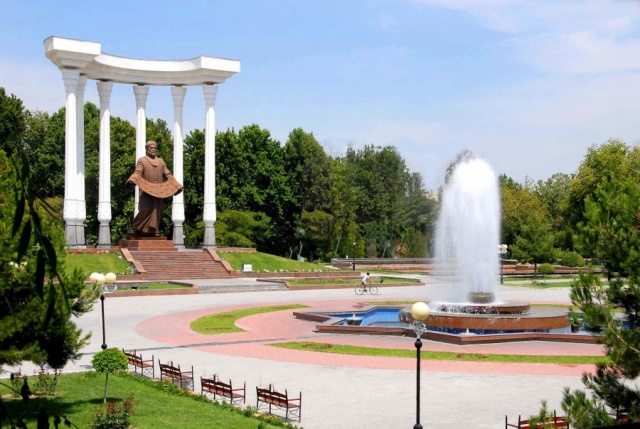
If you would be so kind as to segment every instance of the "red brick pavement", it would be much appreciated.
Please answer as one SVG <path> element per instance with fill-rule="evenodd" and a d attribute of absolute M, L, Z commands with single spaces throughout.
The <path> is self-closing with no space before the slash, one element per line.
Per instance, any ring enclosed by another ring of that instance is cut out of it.
<path fill-rule="evenodd" d="M 291 341 L 310 341 L 335 344 L 345 344 L 381 348 L 414 349 L 414 338 L 406 337 L 359 335 L 335 335 L 314 333 L 315 322 L 299 320 L 293 317 L 290 310 L 260 314 L 239 319 L 236 325 L 246 331 L 232 334 L 204 335 L 196 333 L 190 329 L 190 322 L 206 315 L 249 307 L 245 305 L 236 305 L 179 312 L 150 318 L 136 326 L 136 332 L 144 337 L 173 346 L 188 346 L 206 352 L 288 362 L 320 365 L 387 369 L 414 369 L 415 360 L 404 358 L 361 356 L 291 350 L 272 346 L 268 344 Z M 600 345 L 535 341 L 472 345 L 456 345 L 423 340 L 423 351 L 448 351 L 464 353 L 530 355 L 601 355 L 604 351 Z M 547 375 L 580 375 L 585 372 L 593 371 L 593 365 L 574 365 L 453 361 L 428 360 L 423 366 L 423 371 Z M 360 305 L 355 299 L 328 301 L 282 302 L 277 304 L 305 304 L 310 310 L 327 311 L 347 311 Z"/>

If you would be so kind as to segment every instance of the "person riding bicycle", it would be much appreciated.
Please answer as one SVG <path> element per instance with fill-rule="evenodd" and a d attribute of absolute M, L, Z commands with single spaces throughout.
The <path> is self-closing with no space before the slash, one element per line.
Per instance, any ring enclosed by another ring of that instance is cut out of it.
<path fill-rule="evenodd" d="M 369 278 L 369 272 L 368 272 L 362 277 L 361 284 L 365 292 L 367 291 L 367 286 Z"/>

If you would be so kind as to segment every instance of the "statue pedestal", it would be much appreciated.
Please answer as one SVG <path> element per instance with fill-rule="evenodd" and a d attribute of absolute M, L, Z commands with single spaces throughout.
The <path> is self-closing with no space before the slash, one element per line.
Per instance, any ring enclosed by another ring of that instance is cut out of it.
<path fill-rule="evenodd" d="M 165 237 L 155 236 L 140 236 L 130 232 L 125 239 L 120 240 L 119 244 L 120 248 L 126 248 L 131 251 L 175 251 L 179 250 L 174 246 L 173 240 L 169 240 Z"/>

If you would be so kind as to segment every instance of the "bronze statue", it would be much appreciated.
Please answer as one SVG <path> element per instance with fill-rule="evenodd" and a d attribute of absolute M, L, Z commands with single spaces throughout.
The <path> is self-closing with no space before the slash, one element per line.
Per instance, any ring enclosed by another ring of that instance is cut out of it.
<path fill-rule="evenodd" d="M 164 210 L 163 199 L 179 194 L 183 190 L 183 186 L 179 184 L 169 171 L 164 161 L 157 156 L 157 144 L 153 141 L 148 141 L 145 146 L 146 150 L 146 156 L 140 158 L 137 162 L 134 173 L 127 179 L 126 190 L 133 192 L 136 184 L 140 190 L 138 212 L 133 222 L 133 227 L 136 233 L 145 236 L 159 236 L 160 224 Z"/>

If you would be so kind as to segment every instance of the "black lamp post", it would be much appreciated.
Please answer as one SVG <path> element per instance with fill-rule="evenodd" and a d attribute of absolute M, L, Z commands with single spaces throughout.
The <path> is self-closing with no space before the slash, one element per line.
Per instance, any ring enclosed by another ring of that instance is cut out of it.
<path fill-rule="evenodd" d="M 427 330 L 424 322 L 427 318 L 429 313 L 429 308 L 427 304 L 423 302 L 416 302 L 411 308 L 411 312 L 414 322 L 414 329 L 416 333 L 416 340 L 415 344 L 417 356 L 416 392 L 416 423 L 413 427 L 413 429 L 422 429 L 423 427 L 420 423 L 420 381 L 421 377 L 420 364 L 421 361 L 420 352 L 422 346 L 421 335 Z"/>
<path fill-rule="evenodd" d="M 356 243 L 354 240 L 353 245 L 353 255 L 352 270 L 355 271 L 356 266 L 355 257 Z"/>
<path fill-rule="evenodd" d="M 501 256 L 500 277 L 500 284 L 504 284 L 503 279 L 504 254 L 505 255 L 506 254 L 508 246 L 505 244 L 501 244 L 497 247 L 499 247 L 499 251 Z"/>
<path fill-rule="evenodd" d="M 98 285 L 100 288 L 101 312 L 102 329 L 102 333 L 103 341 L 101 347 L 104 351 L 107 347 L 106 341 L 105 322 L 105 316 L 104 307 L 105 295 L 104 297 L 105 289 L 105 283 L 109 284 L 112 291 L 116 280 L 116 275 L 110 272 L 105 275 L 101 273 L 95 273 L 91 274 L 90 279 L 94 285 Z"/>

